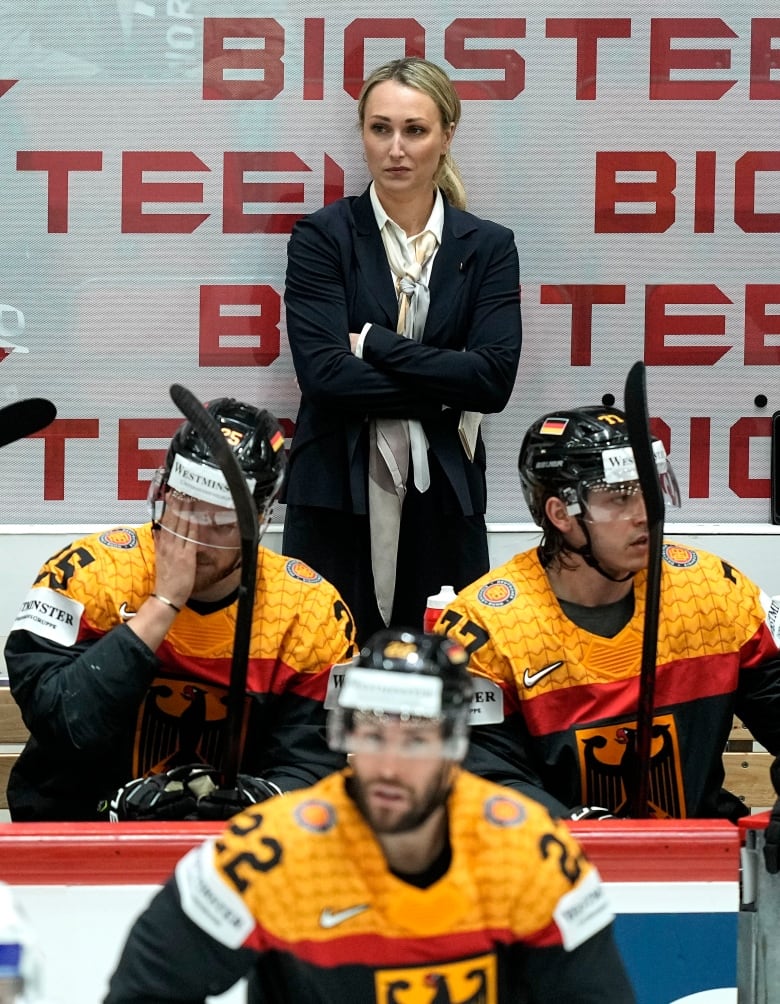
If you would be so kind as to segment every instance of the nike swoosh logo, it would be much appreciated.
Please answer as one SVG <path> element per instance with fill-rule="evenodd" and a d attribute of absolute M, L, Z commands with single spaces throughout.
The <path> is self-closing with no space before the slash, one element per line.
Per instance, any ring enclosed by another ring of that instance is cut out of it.
<path fill-rule="evenodd" d="M 119 610 L 119 614 L 122 621 L 126 621 L 132 618 L 136 615 L 136 612 L 128 610 L 127 605 L 124 601 L 120 606 Z"/>
<path fill-rule="evenodd" d="M 563 665 L 563 661 L 556 661 L 532 674 L 527 667 L 523 675 L 523 683 L 526 688 L 531 688 L 545 677 Z"/>
<path fill-rule="evenodd" d="M 360 904 L 338 911 L 333 911 L 328 908 L 323 909 L 320 915 L 320 925 L 322 928 L 329 929 L 337 926 L 369 909 L 369 904 Z"/>

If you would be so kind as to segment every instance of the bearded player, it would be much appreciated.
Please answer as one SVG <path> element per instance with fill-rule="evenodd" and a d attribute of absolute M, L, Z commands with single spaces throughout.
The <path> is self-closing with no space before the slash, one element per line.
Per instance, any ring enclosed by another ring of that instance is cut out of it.
<path fill-rule="evenodd" d="M 633 1004 L 634 995 L 612 937 L 612 915 L 597 873 L 571 835 L 538 804 L 460 769 L 467 745 L 472 684 L 463 647 L 452 640 L 402 629 L 378 632 L 344 673 L 328 723 L 330 747 L 348 754 L 350 766 L 308 789 L 268 801 L 235 817 L 221 836 L 191 851 L 133 927 L 104 1004 L 148 1004 L 161 1001 L 202 1002 L 207 995 L 223 993 L 242 976 L 249 976 L 249 1002 L 268 1004 L 397 1004 L 405 1000 L 488 1004 Z"/>

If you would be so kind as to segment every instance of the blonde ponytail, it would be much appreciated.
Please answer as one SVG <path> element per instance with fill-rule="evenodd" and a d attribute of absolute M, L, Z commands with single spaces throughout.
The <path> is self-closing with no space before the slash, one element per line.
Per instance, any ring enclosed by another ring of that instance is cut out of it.
<path fill-rule="evenodd" d="M 444 157 L 434 177 L 434 181 L 442 191 L 450 204 L 459 209 L 466 209 L 466 193 L 461 174 L 449 151 Z"/>

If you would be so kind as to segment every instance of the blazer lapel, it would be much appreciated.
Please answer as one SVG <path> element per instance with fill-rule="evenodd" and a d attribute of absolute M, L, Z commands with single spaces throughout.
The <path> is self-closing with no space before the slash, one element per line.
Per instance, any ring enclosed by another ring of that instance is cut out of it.
<path fill-rule="evenodd" d="M 352 208 L 354 229 L 355 262 L 360 275 L 360 285 L 366 296 L 374 300 L 383 315 L 372 318 L 376 323 L 385 323 L 392 329 L 396 327 L 398 312 L 398 303 L 383 244 L 376 222 L 368 190 L 354 200 Z"/>
<path fill-rule="evenodd" d="M 458 293 L 464 281 L 472 258 L 476 251 L 476 227 L 470 218 L 454 211 L 445 199 L 445 211 L 441 245 L 434 259 L 430 278 L 431 304 L 426 324 L 426 336 L 432 335 L 435 331 L 443 326 L 458 300 Z"/>

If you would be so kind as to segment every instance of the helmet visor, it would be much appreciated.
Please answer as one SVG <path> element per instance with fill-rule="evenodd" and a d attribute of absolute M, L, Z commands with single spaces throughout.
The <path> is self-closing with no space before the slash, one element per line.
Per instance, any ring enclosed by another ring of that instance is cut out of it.
<path fill-rule="evenodd" d="M 446 742 L 441 721 L 413 716 L 408 717 L 377 714 L 373 712 L 358 711 L 353 713 L 344 734 L 344 751 L 349 753 L 382 755 L 424 759 L 447 759 Z"/>
<path fill-rule="evenodd" d="M 646 514 L 642 490 L 638 481 L 632 481 L 617 485 L 608 485 L 604 482 L 595 482 L 587 485 L 584 492 L 581 507 L 584 519 L 591 523 L 607 523 L 620 520 L 646 519 Z"/>
<path fill-rule="evenodd" d="M 241 547 L 240 531 L 235 510 L 200 501 L 189 495 L 171 487 L 166 481 L 164 468 L 159 468 L 150 485 L 147 501 L 152 520 L 157 527 L 181 539 L 206 547 L 227 550 L 237 550 Z"/>
<path fill-rule="evenodd" d="M 169 489 L 166 498 L 165 510 L 160 521 L 160 528 L 181 538 L 206 547 L 235 550 L 240 548 L 241 543 L 239 527 L 235 510 L 223 508 L 199 501 L 176 490 Z"/>
<path fill-rule="evenodd" d="M 645 518 L 644 499 L 638 479 L 633 452 L 629 446 L 604 451 L 602 455 L 603 475 L 599 477 L 582 481 L 578 487 L 579 503 L 585 519 L 595 523 L 641 518 Z M 681 498 L 678 483 L 673 469 L 662 443 L 658 440 L 653 440 L 653 449 L 659 480 L 665 506 L 680 508 Z"/>
<path fill-rule="evenodd" d="M 453 715 L 442 706 L 442 680 L 432 675 L 366 668 L 353 665 L 347 669 L 339 693 L 337 706 L 330 711 L 328 718 L 328 741 L 331 748 L 348 753 L 390 754 L 411 757 L 437 758 L 460 761 L 466 753 L 468 705 L 464 707 L 462 714 Z"/>
<path fill-rule="evenodd" d="M 241 545 L 240 531 L 235 511 L 204 503 L 170 488 L 166 494 L 165 507 L 159 523 L 160 529 L 170 533 L 179 538 L 205 547 L 227 550 L 238 550 Z"/>

